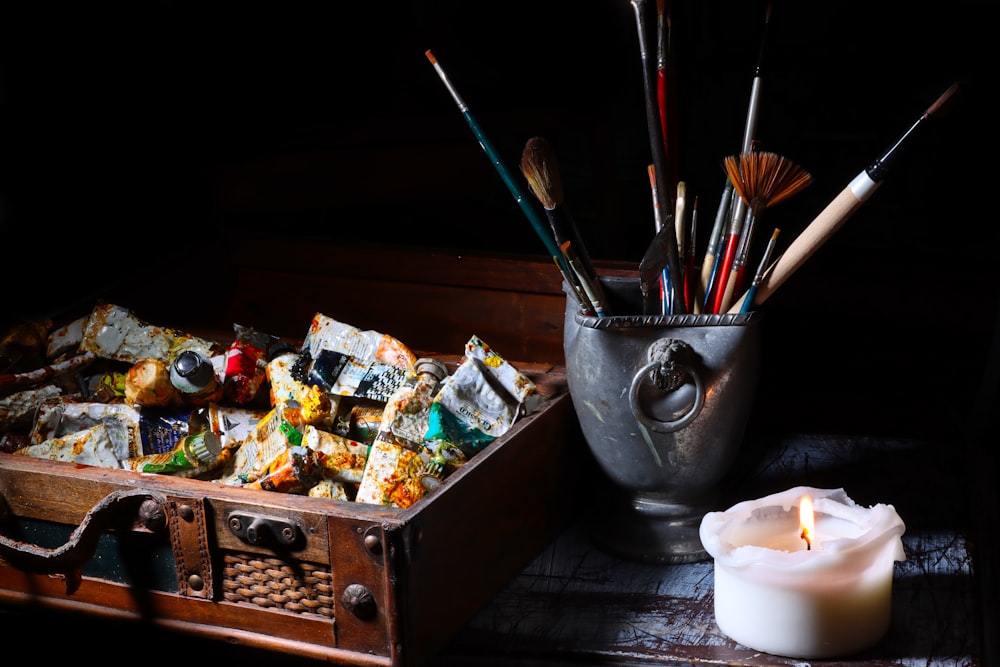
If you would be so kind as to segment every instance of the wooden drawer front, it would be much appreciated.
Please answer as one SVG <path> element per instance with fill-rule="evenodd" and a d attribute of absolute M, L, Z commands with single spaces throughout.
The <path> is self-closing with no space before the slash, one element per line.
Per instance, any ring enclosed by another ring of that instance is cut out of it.
<path fill-rule="evenodd" d="M 244 489 L 167 475 L 143 474 L 0 453 L 0 603 L 66 611 L 157 626 L 234 645 L 259 648 L 337 664 L 409 667 L 423 664 L 563 527 L 574 511 L 574 464 L 581 452 L 567 434 L 572 409 L 561 372 L 541 363 L 548 398 L 539 408 L 450 476 L 444 485 L 411 508 L 403 509 Z M 39 563 L 21 557 L 20 548 L 49 555 L 75 540 L 88 543 L 82 557 Z M 23 527 L 32 523 L 59 529 L 43 543 Z M 456 579 L 456 567 L 471 564 L 467 577 Z"/>

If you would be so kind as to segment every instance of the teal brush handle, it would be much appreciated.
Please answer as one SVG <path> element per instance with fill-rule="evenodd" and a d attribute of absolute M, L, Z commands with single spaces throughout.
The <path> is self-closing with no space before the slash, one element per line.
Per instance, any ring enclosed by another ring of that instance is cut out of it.
<path fill-rule="evenodd" d="M 548 230 L 547 224 L 540 217 L 508 170 L 492 145 L 483 132 L 478 123 L 468 110 L 463 110 L 463 116 L 502 179 L 533 227 L 536 233 L 545 245 L 546 249 L 553 257 L 560 258 L 561 252 Z M 565 263 L 559 260 L 562 267 Z"/>

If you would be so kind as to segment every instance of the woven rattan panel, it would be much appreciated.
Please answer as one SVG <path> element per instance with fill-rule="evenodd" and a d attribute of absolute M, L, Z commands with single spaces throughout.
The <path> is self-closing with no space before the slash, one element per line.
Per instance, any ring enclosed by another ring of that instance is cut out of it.
<path fill-rule="evenodd" d="M 304 614 L 313 614 L 328 618 L 334 618 L 334 603 L 331 572 L 310 563 L 297 561 L 290 562 L 275 558 L 262 558 L 257 555 L 229 552 L 224 555 L 222 590 L 224 600 Z"/>

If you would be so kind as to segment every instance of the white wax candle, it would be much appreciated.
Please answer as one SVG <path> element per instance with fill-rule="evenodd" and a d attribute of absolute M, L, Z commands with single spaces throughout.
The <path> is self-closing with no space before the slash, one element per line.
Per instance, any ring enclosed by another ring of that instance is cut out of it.
<path fill-rule="evenodd" d="M 870 508 L 859 507 L 840 489 L 795 488 L 763 498 L 736 504 L 727 511 L 706 513 L 699 529 L 704 549 L 715 559 L 715 616 L 721 631 L 742 645 L 772 654 L 798 658 L 827 658 L 851 654 L 874 645 L 887 631 L 890 623 L 893 562 L 905 560 L 901 537 L 906 527 L 891 505 L 878 504 Z M 804 495 L 813 500 L 815 525 L 809 544 L 801 537 L 799 504 Z"/>

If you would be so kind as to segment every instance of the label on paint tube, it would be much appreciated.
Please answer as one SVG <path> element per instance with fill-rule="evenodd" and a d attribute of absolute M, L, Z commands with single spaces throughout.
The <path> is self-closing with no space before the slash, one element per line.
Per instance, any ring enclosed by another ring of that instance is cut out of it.
<path fill-rule="evenodd" d="M 262 476 L 273 461 L 289 448 L 302 445 L 305 424 L 303 420 L 301 407 L 295 401 L 273 407 L 256 425 L 253 431 L 235 453 L 233 471 L 222 483 L 230 485 L 242 485 L 256 481 Z"/>
<path fill-rule="evenodd" d="M 302 347 L 303 354 L 308 355 L 309 362 L 304 381 L 306 385 L 317 385 L 330 394 L 368 399 L 384 403 L 413 370 L 417 358 L 408 348 L 395 338 L 375 331 L 363 331 L 317 312 L 312 321 Z"/>

